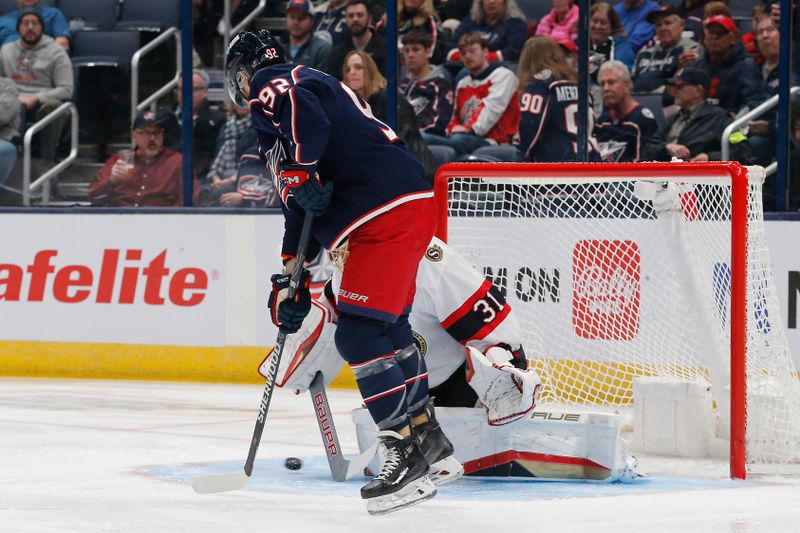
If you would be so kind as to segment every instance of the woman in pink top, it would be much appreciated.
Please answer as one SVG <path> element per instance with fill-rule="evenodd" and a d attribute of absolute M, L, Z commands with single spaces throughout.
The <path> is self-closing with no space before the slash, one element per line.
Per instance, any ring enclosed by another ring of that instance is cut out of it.
<path fill-rule="evenodd" d="M 548 36 L 557 42 L 563 40 L 574 40 L 577 36 L 578 32 L 577 27 L 579 13 L 578 6 L 573 4 L 573 0 L 553 0 L 553 9 L 541 19 L 537 27 L 536 32 L 536 36 L 543 35 Z"/>

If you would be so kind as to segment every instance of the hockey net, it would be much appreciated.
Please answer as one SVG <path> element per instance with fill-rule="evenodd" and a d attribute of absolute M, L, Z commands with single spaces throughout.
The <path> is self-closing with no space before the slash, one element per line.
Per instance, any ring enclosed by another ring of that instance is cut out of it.
<path fill-rule="evenodd" d="M 762 216 L 761 190 L 764 174 L 760 167 L 744 167 L 731 163 L 549 164 L 464 163 L 445 165 L 436 176 L 439 234 L 503 289 L 521 321 L 527 354 L 544 382 L 539 404 L 631 407 L 633 379 L 642 375 L 709 382 L 721 435 L 731 441 L 731 475 L 741 478 L 755 465 L 785 465 L 800 462 L 800 388 L 781 322 Z"/>

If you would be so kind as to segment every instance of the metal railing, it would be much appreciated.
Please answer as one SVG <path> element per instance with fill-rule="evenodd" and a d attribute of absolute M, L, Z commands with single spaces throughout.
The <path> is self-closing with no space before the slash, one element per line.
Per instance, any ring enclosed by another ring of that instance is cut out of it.
<path fill-rule="evenodd" d="M 250 24 L 266 7 L 267 0 L 260 0 L 257 6 L 238 24 L 235 27 L 231 28 L 230 0 L 223 0 L 224 8 L 222 21 L 223 25 L 223 54 L 226 53 L 231 36 L 237 34 Z"/>
<path fill-rule="evenodd" d="M 131 60 L 131 124 L 132 124 L 138 112 L 152 105 L 154 107 L 156 101 L 168 93 L 177 86 L 181 71 L 181 46 L 180 31 L 175 27 L 171 27 L 157 36 L 157 37 L 134 53 Z M 170 38 L 174 38 L 176 45 L 176 72 L 174 77 L 168 82 L 141 102 L 139 102 L 139 65 L 141 58 Z"/>
<path fill-rule="evenodd" d="M 42 186 L 42 205 L 48 205 L 50 196 L 50 180 L 71 164 L 77 157 L 79 144 L 78 139 L 79 130 L 78 125 L 78 115 L 76 106 L 70 102 L 65 102 L 44 118 L 28 128 L 24 136 L 23 147 L 23 175 L 22 198 L 23 206 L 30 206 L 31 193 Z M 31 148 L 33 136 L 65 113 L 71 113 L 71 148 L 68 157 L 58 163 L 31 183 Z"/>
<path fill-rule="evenodd" d="M 738 116 L 727 126 L 723 132 L 721 142 L 721 160 L 726 161 L 730 160 L 730 136 L 738 129 L 749 121 L 762 115 L 777 105 L 779 101 L 779 95 L 776 94 L 745 114 Z M 766 175 L 769 176 L 775 173 L 777 169 L 777 162 L 773 162 L 765 168 Z M 800 93 L 800 86 L 795 86 L 790 89 L 790 97 Z"/>

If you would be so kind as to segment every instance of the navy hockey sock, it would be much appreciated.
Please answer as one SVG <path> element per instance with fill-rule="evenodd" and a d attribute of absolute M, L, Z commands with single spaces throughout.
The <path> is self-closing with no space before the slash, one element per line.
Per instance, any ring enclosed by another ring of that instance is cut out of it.
<path fill-rule="evenodd" d="M 379 430 L 391 430 L 396 431 L 408 425 L 409 421 L 406 397 L 407 393 L 406 377 L 396 357 L 388 330 L 389 324 L 380 320 L 344 313 L 340 313 L 335 339 L 338 351 L 349 364 L 355 375 L 364 402 Z"/>

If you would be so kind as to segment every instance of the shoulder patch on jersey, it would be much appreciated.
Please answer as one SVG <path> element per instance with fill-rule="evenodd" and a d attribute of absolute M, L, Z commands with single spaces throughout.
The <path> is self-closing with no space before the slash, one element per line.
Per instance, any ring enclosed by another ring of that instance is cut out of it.
<path fill-rule="evenodd" d="M 655 119 L 653 112 L 648 108 L 643 106 L 641 111 L 643 115 L 644 116 L 649 119 Z"/>
<path fill-rule="evenodd" d="M 546 80 L 552 77 L 553 76 L 551 70 L 547 69 L 545 69 L 535 74 L 534 73 L 534 78 L 537 79 L 542 80 Z"/>
<path fill-rule="evenodd" d="M 427 352 L 428 345 L 426 340 L 417 332 L 412 330 L 412 335 L 415 343 L 420 351 L 420 355 L 424 358 Z"/>
<path fill-rule="evenodd" d="M 442 261 L 444 253 L 443 249 L 439 245 L 434 244 L 429 246 L 426 251 L 425 256 L 426 259 L 432 262 L 438 262 Z"/>

